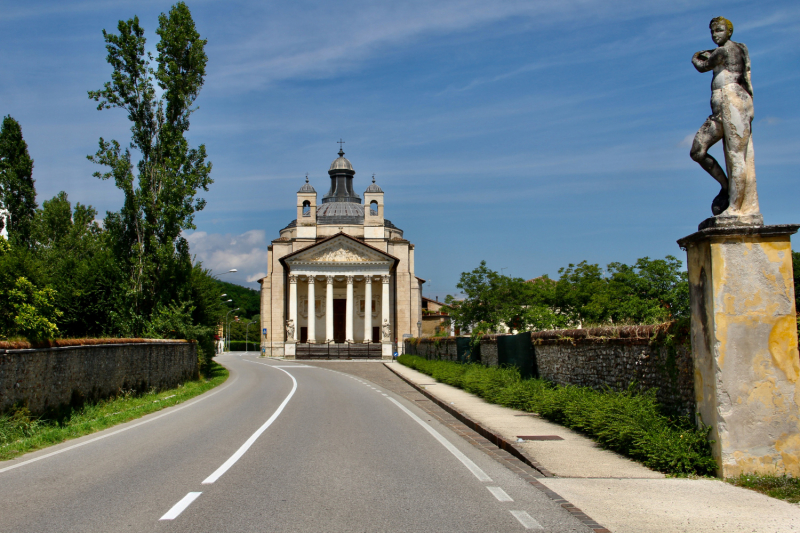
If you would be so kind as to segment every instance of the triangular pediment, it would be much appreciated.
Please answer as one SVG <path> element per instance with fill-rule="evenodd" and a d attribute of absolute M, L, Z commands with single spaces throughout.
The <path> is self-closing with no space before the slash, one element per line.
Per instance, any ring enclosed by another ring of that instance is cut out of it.
<path fill-rule="evenodd" d="M 292 254 L 284 260 L 291 265 L 318 263 L 336 264 L 351 263 L 389 263 L 394 261 L 393 257 L 345 235 L 338 235 Z"/>

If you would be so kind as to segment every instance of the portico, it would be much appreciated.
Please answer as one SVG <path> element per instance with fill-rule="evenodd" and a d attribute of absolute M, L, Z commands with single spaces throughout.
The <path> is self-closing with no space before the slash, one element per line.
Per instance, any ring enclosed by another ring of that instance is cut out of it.
<path fill-rule="evenodd" d="M 290 341 L 314 343 L 333 342 L 381 342 L 380 324 L 391 321 L 388 303 L 390 299 L 390 273 L 370 274 L 356 274 L 352 272 L 341 273 L 331 270 L 321 273 L 299 270 L 289 274 L 289 318 L 296 326 Z M 373 291 L 373 285 L 378 285 L 377 289 Z"/>

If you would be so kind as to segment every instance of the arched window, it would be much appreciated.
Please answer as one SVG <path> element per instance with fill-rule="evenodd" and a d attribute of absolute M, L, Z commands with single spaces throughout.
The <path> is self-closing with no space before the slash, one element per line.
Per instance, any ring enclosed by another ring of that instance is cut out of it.
<path fill-rule="evenodd" d="M 378 214 L 378 204 L 376 200 L 372 200 L 370 204 L 370 215 L 375 216 L 379 215 Z"/>
<path fill-rule="evenodd" d="M 303 216 L 310 216 L 310 202 L 307 200 L 303 202 Z"/>

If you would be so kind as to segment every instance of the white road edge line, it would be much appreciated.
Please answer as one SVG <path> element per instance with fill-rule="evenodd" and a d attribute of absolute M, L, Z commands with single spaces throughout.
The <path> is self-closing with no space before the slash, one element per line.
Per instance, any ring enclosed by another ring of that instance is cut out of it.
<path fill-rule="evenodd" d="M 493 494 L 498 501 L 503 502 L 512 502 L 514 501 L 502 488 L 494 486 L 487 486 L 486 488 Z"/>
<path fill-rule="evenodd" d="M 199 492 L 189 492 L 186 496 L 177 503 L 165 514 L 158 520 L 162 521 L 167 520 L 172 520 L 176 518 L 196 499 L 203 493 Z"/>
<path fill-rule="evenodd" d="M 297 381 L 290 373 L 280 368 L 260 362 L 245 360 L 249 362 L 275 368 L 287 374 L 292 380 L 293 386 L 290 392 L 277 409 L 267 421 L 226 461 L 213 473 L 201 483 L 205 485 L 214 483 L 218 479 L 241 458 L 258 438 L 277 418 L 281 413 L 292 397 L 297 389 Z"/>
<path fill-rule="evenodd" d="M 484 482 L 491 482 L 492 480 L 486 473 L 449 441 L 429 425 L 404 406 L 398 401 L 393 398 L 387 398 L 391 401 L 426 430 L 469 469 L 478 480 Z"/>
<path fill-rule="evenodd" d="M 510 513 L 519 521 L 521 525 L 527 529 L 544 529 L 542 525 L 532 517 L 525 511 L 511 510 Z"/>
<path fill-rule="evenodd" d="M 167 412 L 118 430 L 106 434 L 38 457 L 13 465 L 0 469 L 0 474 L 28 464 L 60 454 L 80 447 L 118 434 L 154 421 L 166 416 L 173 414 L 196 404 L 221 392 L 233 384 L 238 378 L 238 374 L 231 383 L 226 383 L 223 387 L 216 390 L 195 400 L 193 400 Z"/>

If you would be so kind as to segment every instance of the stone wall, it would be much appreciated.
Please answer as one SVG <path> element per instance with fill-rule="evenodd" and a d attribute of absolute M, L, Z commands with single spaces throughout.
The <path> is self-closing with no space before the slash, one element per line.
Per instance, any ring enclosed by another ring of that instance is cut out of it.
<path fill-rule="evenodd" d="M 536 332 L 531 335 L 540 378 L 562 385 L 576 385 L 597 388 L 609 387 L 615 390 L 624 390 L 634 381 L 639 392 L 655 388 L 659 403 L 669 411 L 691 416 L 695 412 L 694 391 L 694 375 L 691 348 L 688 344 L 688 339 L 668 325 L 648 326 Z"/>
<path fill-rule="evenodd" d="M 413 339 L 405 341 L 405 354 L 418 355 L 427 359 L 436 360 L 457 361 L 457 346 L 455 337 L 449 337 L 445 338 L 433 338 Z"/>
<path fill-rule="evenodd" d="M 600 389 L 606 387 L 616 390 L 625 390 L 633 382 L 640 391 L 655 389 L 659 403 L 668 411 L 691 416 L 695 412 L 693 360 L 686 328 L 671 323 L 655 326 L 606 327 L 576 330 L 563 330 L 536 332 L 531 334 L 536 367 L 541 378 L 562 385 L 578 385 Z M 413 339 L 406 342 L 406 353 L 419 355 L 428 359 L 457 360 L 455 337 L 435 339 Z M 496 367 L 498 359 L 497 335 L 488 335 L 481 338 L 480 357 L 483 364 Z"/>
<path fill-rule="evenodd" d="M 35 414 L 77 401 L 102 399 L 116 394 L 121 390 L 145 391 L 153 388 L 159 390 L 172 388 L 185 381 L 198 378 L 197 344 L 185 341 L 165 340 L 141 340 L 137 342 L 23 349 L 0 348 L 0 414 L 19 403 L 25 404 Z"/>

